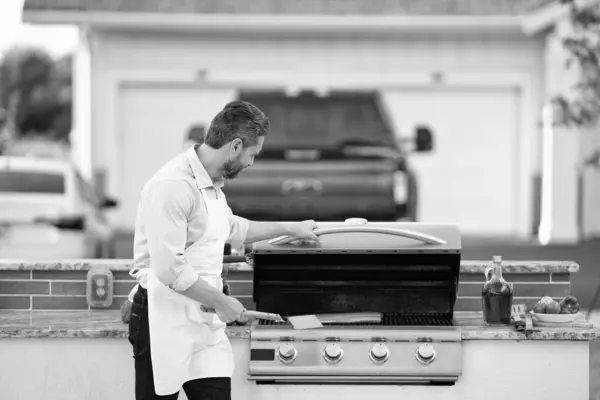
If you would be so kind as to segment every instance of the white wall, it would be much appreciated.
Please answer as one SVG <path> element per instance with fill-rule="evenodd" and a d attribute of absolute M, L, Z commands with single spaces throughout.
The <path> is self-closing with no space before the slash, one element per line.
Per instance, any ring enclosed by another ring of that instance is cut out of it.
<path fill-rule="evenodd" d="M 92 81 L 91 58 L 90 50 L 87 33 L 87 29 L 81 28 L 79 31 L 79 41 L 73 57 L 73 118 L 72 130 L 70 135 L 73 161 L 80 166 L 81 174 L 90 180 L 93 176 L 93 172 L 91 163 L 92 159 L 92 140 L 91 136 L 92 128 L 92 108 L 93 104 L 91 86 Z"/>

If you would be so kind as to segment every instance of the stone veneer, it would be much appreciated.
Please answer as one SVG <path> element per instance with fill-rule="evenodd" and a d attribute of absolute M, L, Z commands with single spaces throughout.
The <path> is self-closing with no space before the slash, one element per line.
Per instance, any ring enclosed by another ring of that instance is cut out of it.
<path fill-rule="evenodd" d="M 131 260 L 69 260 L 52 262 L 44 261 L 0 260 L 0 310 L 84 310 L 89 308 L 86 299 L 86 274 L 92 265 L 108 265 L 114 274 L 114 301 L 110 309 L 119 309 L 135 283 L 128 273 L 131 266 Z M 567 261 L 504 261 L 504 278 L 515 286 L 515 303 L 525 303 L 529 308 L 543 296 L 549 296 L 559 300 L 571 293 L 570 274 L 578 271 L 579 267 L 576 263 Z M 481 311 L 480 291 L 485 280 L 484 273 L 485 268 L 491 265 L 491 261 L 462 261 L 458 297 L 455 307 L 455 311 Z M 252 298 L 252 266 L 245 263 L 227 264 L 227 280 L 230 285 L 232 293 L 249 309 L 254 309 Z"/>

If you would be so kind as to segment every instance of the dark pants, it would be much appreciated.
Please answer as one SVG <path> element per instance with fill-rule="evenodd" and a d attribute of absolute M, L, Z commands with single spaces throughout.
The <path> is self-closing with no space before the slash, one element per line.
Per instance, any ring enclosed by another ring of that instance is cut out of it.
<path fill-rule="evenodd" d="M 150 346 L 147 300 L 147 291 L 140 286 L 134 297 L 129 325 L 129 340 L 133 347 L 133 355 L 135 366 L 135 400 L 146 400 L 161 399 L 174 400 L 178 398 L 179 393 L 163 396 L 156 395 L 154 385 Z M 231 379 L 227 377 L 208 378 L 189 381 L 184 384 L 183 388 L 189 400 L 231 400 Z"/>

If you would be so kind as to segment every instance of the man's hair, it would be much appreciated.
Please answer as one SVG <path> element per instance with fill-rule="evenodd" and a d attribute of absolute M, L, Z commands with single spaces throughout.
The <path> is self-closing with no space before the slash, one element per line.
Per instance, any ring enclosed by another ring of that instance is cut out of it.
<path fill-rule="evenodd" d="M 252 104 L 241 100 L 228 102 L 224 107 L 213 119 L 207 132 L 206 133 L 204 143 L 217 150 L 238 137 L 242 142 L 245 148 L 256 145 L 259 136 L 266 136 L 270 126 L 270 121 L 261 110 Z"/>

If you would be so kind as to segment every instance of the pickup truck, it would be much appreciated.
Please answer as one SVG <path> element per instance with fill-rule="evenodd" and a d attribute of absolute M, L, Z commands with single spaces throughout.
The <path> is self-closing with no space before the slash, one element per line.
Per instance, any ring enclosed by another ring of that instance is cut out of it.
<path fill-rule="evenodd" d="M 401 139 L 385 112 L 379 91 L 333 91 L 325 95 L 305 91 L 290 95 L 283 91 L 240 91 L 239 99 L 250 102 L 260 108 L 271 120 L 271 129 L 262 151 L 252 167 L 242 172 L 238 178 L 227 183 L 224 189 L 228 202 L 234 213 L 255 220 L 277 220 L 282 221 L 310 219 L 321 221 L 338 221 L 353 217 L 379 221 L 417 220 L 418 185 L 407 159 L 410 152 L 430 151 L 433 146 L 432 134 L 427 127 L 417 127 L 415 139 Z"/>

